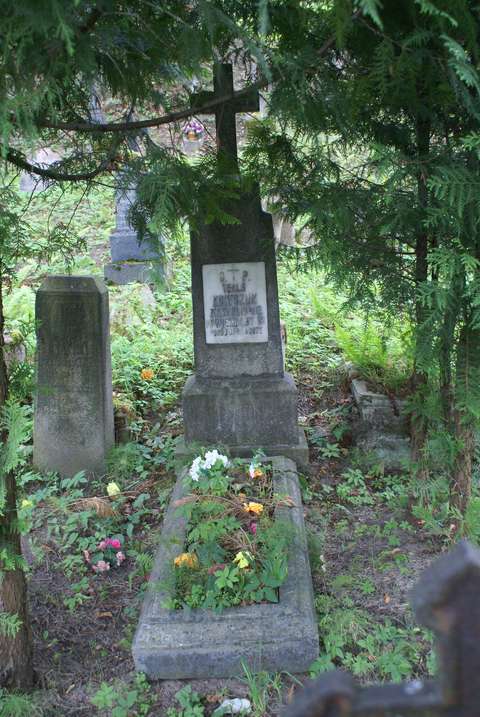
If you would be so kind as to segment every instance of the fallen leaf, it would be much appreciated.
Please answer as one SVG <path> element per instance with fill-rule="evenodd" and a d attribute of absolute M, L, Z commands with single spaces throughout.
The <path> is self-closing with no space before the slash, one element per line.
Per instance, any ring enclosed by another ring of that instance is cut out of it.
<path fill-rule="evenodd" d="M 85 498 L 81 498 L 75 501 L 72 505 L 72 509 L 75 511 L 94 510 L 99 517 L 110 517 L 115 516 L 116 512 L 110 501 L 107 499 L 99 497 L 89 497 Z"/>
<path fill-rule="evenodd" d="M 96 611 L 95 616 L 98 618 L 113 618 L 113 616 L 112 612 L 108 611 Z"/>
<path fill-rule="evenodd" d="M 278 500 L 277 504 L 278 506 L 295 507 L 295 503 L 293 499 L 289 496 L 285 496 Z"/>
<path fill-rule="evenodd" d="M 191 495 L 183 497 L 173 502 L 174 507 L 179 507 L 197 501 L 197 496 Z"/>
<path fill-rule="evenodd" d="M 205 697 L 206 701 L 211 704 L 219 702 L 222 698 L 221 694 L 214 693 L 212 694 L 207 694 Z"/>
<path fill-rule="evenodd" d="M 391 600 L 391 598 L 388 594 L 384 594 L 384 602 L 385 604 L 389 604 Z"/>

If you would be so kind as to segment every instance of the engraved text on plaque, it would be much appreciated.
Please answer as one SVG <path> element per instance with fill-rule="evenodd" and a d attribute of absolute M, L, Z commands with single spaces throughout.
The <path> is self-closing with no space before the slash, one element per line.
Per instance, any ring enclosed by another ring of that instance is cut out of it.
<path fill-rule="evenodd" d="M 204 297 L 206 344 L 268 342 L 268 332 L 265 269 L 265 262 L 242 262 L 244 263 L 212 264 L 203 266 L 203 287 Z"/>

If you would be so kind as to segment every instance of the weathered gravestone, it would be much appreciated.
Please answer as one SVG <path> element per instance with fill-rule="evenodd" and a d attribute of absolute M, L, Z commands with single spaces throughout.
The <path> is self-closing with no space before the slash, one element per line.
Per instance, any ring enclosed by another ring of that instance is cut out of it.
<path fill-rule="evenodd" d="M 43 471 L 57 471 L 64 475 L 72 475 L 81 470 L 104 474 L 106 456 L 114 441 L 108 293 L 103 281 L 90 276 L 49 276 L 44 280 L 36 296 L 37 345 L 37 386 L 34 421 L 34 464 Z"/>
<path fill-rule="evenodd" d="M 21 191 L 30 193 L 43 190 L 48 186 L 48 180 L 42 179 L 39 175 L 26 172 L 21 172 L 19 187 Z M 38 166 L 43 169 L 47 169 L 61 160 L 61 156 L 50 148 L 46 147 L 39 150 L 35 153 L 31 160 L 32 164 Z"/>
<path fill-rule="evenodd" d="M 140 241 L 136 230 L 131 224 L 129 215 L 136 199 L 136 190 L 133 186 L 129 188 L 119 187 L 116 193 L 116 227 L 110 237 L 111 257 L 111 262 L 104 267 L 104 275 L 106 280 L 115 284 L 127 284 L 132 282 L 151 283 L 164 280 L 165 276 L 163 242 L 161 237 L 146 236 L 144 240 Z"/>
<path fill-rule="evenodd" d="M 262 211 L 259 194 L 253 192 L 227 204 L 225 209 L 238 220 L 237 224 L 222 225 L 219 221 L 203 226 L 191 234 L 192 289 L 195 361 L 195 374 L 188 379 L 183 392 L 183 409 L 186 445 L 179 445 L 179 455 L 188 453 L 193 444 L 222 444 L 229 447 L 233 455 L 247 456 L 260 447 L 269 455 L 287 455 L 303 463 L 308 461 L 308 453 L 305 438 L 297 423 L 297 391 L 292 375 L 284 373 L 272 217 Z M 225 98 L 215 109 L 218 150 L 229 163 L 229 167 L 238 173 L 235 112 L 258 109 L 258 92 L 233 99 L 232 65 L 216 65 L 214 79 L 214 98 Z M 200 104 L 211 97 L 210 93 L 203 93 L 197 97 Z"/>

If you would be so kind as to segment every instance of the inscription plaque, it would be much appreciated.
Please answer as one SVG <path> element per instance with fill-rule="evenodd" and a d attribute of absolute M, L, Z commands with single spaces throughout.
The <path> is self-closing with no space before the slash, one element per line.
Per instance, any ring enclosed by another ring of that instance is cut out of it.
<path fill-rule="evenodd" d="M 268 323 L 266 293 L 265 262 L 244 262 L 240 263 L 216 264 L 202 265 L 206 344 L 243 343 L 259 343 L 268 341 Z"/>

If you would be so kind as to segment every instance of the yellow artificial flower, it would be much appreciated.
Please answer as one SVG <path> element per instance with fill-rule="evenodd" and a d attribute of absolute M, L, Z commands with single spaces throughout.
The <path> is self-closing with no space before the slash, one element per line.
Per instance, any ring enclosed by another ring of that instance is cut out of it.
<path fill-rule="evenodd" d="M 113 482 L 109 482 L 106 489 L 107 493 L 110 498 L 114 498 L 118 496 L 121 492 L 121 491 L 117 483 Z"/>
<path fill-rule="evenodd" d="M 262 504 L 254 502 L 249 502 L 248 504 L 244 502 L 243 506 L 246 512 L 253 513 L 256 515 L 260 515 L 263 512 L 264 508 Z"/>
<path fill-rule="evenodd" d="M 33 502 L 31 500 L 27 499 L 23 499 L 21 503 L 21 508 L 29 508 L 33 506 Z"/>
<path fill-rule="evenodd" d="M 251 463 L 249 467 L 249 475 L 251 479 L 259 478 L 263 477 L 264 473 L 258 464 Z"/>
<path fill-rule="evenodd" d="M 174 565 L 178 567 L 185 566 L 189 568 L 194 568 L 198 567 L 198 559 L 196 554 L 187 552 L 181 554 L 174 559 Z"/>
<path fill-rule="evenodd" d="M 244 569 L 249 567 L 250 563 L 253 559 L 252 555 L 247 551 L 238 552 L 232 562 L 236 563 L 240 569 Z"/>
<path fill-rule="evenodd" d="M 154 371 L 152 369 L 148 368 L 144 368 L 141 372 L 141 378 L 144 380 L 149 380 L 153 379 L 154 375 Z"/>

